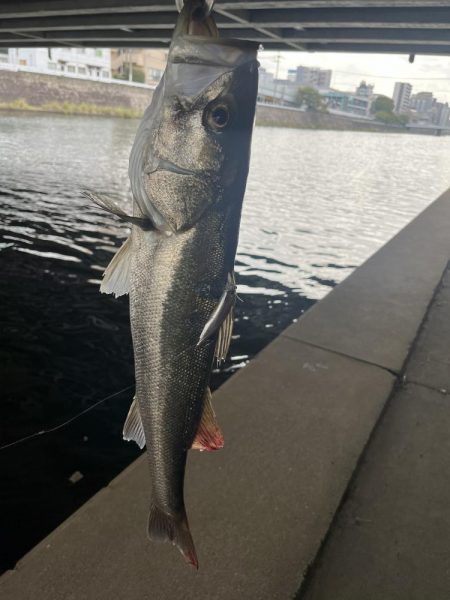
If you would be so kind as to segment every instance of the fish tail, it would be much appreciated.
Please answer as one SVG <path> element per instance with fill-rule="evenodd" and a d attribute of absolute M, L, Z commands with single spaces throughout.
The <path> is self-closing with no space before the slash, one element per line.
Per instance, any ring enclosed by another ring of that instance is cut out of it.
<path fill-rule="evenodd" d="M 180 515 L 170 515 L 161 510 L 157 505 L 153 504 L 150 509 L 148 524 L 148 535 L 151 540 L 163 542 L 168 541 L 177 546 L 187 562 L 197 569 L 199 565 L 193 540 L 190 532 L 186 514 L 184 510 Z"/>

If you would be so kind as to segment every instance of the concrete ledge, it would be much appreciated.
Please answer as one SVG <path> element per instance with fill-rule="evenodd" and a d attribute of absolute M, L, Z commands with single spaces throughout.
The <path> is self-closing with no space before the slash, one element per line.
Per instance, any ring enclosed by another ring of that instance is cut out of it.
<path fill-rule="evenodd" d="M 232 600 L 237 599 L 284 600 L 295 596 L 307 567 L 313 561 L 396 379 L 388 369 L 400 370 L 450 255 L 450 241 L 447 224 L 450 220 L 450 194 L 444 195 L 382 250 L 274 342 L 215 394 L 214 405 L 226 437 L 226 449 L 213 455 L 191 453 L 187 477 L 187 506 L 200 560 L 200 572 L 189 570 L 173 547 L 148 543 L 145 532 L 148 504 L 148 477 L 145 460 L 140 459 L 19 562 L 17 569 L 0 579 L 0 595 L 3 600 L 48 599 L 186 599 Z"/>
<path fill-rule="evenodd" d="M 304 570 L 313 559 L 325 534 L 363 447 L 391 389 L 393 377 L 383 370 L 286 339 L 278 339 L 244 370 L 224 385 L 215 396 L 215 407 L 226 436 L 226 449 L 214 455 L 192 453 L 187 476 L 187 506 L 200 560 L 200 571 L 195 573 L 185 565 L 175 549 L 167 545 L 155 545 L 147 541 L 145 532 L 148 504 L 148 476 L 145 460 L 141 460 L 113 483 L 108 491 L 95 498 L 57 530 L 19 564 L 16 572 L 3 579 L 0 586 L 2 599 L 71 598 L 184 599 L 291 598 L 299 587 Z"/>

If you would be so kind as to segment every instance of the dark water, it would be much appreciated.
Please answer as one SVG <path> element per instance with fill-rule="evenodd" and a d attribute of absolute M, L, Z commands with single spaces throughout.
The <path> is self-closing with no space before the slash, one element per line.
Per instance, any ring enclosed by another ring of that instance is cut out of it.
<path fill-rule="evenodd" d="M 0 445 L 61 423 L 105 397 L 133 384 L 133 370 L 127 299 L 115 299 L 98 293 L 100 274 L 128 232 L 126 226 L 86 202 L 80 192 L 85 188 L 114 194 L 126 204 L 129 200 L 127 161 L 137 122 L 101 118 L 0 114 L 0 325 L 1 329 L 0 370 L 2 393 L 0 424 Z M 276 335 L 385 242 L 450 184 L 450 138 L 431 138 L 395 135 L 304 131 L 258 128 L 255 133 L 251 170 L 245 204 L 236 269 L 240 296 L 230 357 L 211 380 L 214 388 L 249 360 Z M 130 389 L 105 402 L 62 429 L 0 451 L 1 487 L 0 534 L 1 568 L 11 567 L 20 557 L 139 455 L 137 446 L 121 441 L 121 429 L 133 394 Z M 75 483 L 70 478 L 77 471 L 83 476 Z"/>

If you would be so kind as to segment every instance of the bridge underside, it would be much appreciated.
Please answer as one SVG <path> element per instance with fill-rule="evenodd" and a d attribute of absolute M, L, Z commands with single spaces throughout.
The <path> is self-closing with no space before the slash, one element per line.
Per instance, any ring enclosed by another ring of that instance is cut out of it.
<path fill-rule="evenodd" d="M 450 55 L 450 3 L 446 0 L 257 0 L 238 1 L 218 0 L 215 5 L 216 19 L 222 36 L 244 38 L 260 42 L 267 49 L 318 51 L 369 52 Z M 164 47 L 169 44 L 176 17 L 175 0 L 25 0 L 17 1 L 3 0 L 0 5 L 0 47 L 84 46 L 105 47 Z"/>

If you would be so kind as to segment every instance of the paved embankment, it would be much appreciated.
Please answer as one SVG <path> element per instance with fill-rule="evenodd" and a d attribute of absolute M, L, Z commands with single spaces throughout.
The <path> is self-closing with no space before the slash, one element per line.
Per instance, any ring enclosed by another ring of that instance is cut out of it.
<path fill-rule="evenodd" d="M 131 116 L 140 116 L 148 105 L 151 99 L 153 91 L 147 88 L 127 85 L 121 83 L 85 80 L 71 77 L 57 76 L 28 72 L 17 72 L 0 69 L 0 104 L 26 108 L 40 108 L 52 112 L 64 112 L 64 108 L 68 107 L 72 112 L 84 114 L 91 107 L 118 109 L 128 109 Z"/>
<path fill-rule="evenodd" d="M 374 445 L 381 427 L 376 427 L 385 405 L 384 422 L 390 413 L 392 394 L 450 257 L 450 192 L 445 194 L 264 350 L 247 367 L 227 381 L 214 396 L 214 404 L 226 438 L 226 449 L 214 454 L 191 453 L 187 477 L 187 506 L 200 560 L 199 573 L 186 566 L 174 547 L 149 543 L 145 538 L 149 483 L 145 460 L 139 459 L 24 558 L 0 580 L 0 595 L 3 600 L 47 599 L 64 600 L 140 599 L 165 600 L 176 598 L 286 600 L 296 596 L 307 570 L 315 561 L 351 481 L 356 481 L 360 459 L 375 428 Z M 430 410 L 421 411 L 420 398 L 409 407 L 407 398 L 396 405 L 391 436 L 377 441 L 380 451 L 395 438 L 396 424 L 411 436 L 413 453 L 422 445 L 427 431 L 415 424 L 432 412 L 437 420 L 441 414 L 438 435 L 446 429 L 443 406 L 436 402 Z M 413 457 L 406 452 L 397 461 L 397 477 L 406 482 L 412 478 Z M 442 503 L 443 485 L 426 495 L 431 514 Z M 333 589 L 318 598 L 349 600 L 369 599 L 368 594 L 335 594 Z M 358 568 L 348 575 L 366 582 L 368 568 L 359 556 Z M 410 502 L 409 528 L 422 517 Z M 406 594 L 374 594 L 371 598 L 411 598 Z M 374 478 L 382 476 L 387 465 L 374 465 Z M 446 477 L 443 454 L 435 474 Z M 360 555 L 365 552 L 364 542 L 358 545 Z M 428 473 L 427 486 L 432 485 L 432 472 Z M 421 464 L 425 473 L 430 456 Z M 440 448 L 434 447 L 436 461 Z"/>
<path fill-rule="evenodd" d="M 142 87 L 126 85 L 122 82 L 93 81 L 63 76 L 57 76 L 20 71 L 16 72 L 0 69 L 0 108 L 32 110 L 41 110 L 51 112 L 62 112 L 74 114 L 103 114 L 115 116 L 141 117 L 151 98 L 152 90 Z M 281 107 L 258 104 L 256 114 L 256 124 L 261 125 L 308 129 L 347 130 L 382 131 L 399 131 L 399 127 L 390 127 L 357 118 L 345 117 L 319 112 L 308 112 Z"/>
<path fill-rule="evenodd" d="M 448 600 L 450 596 L 450 376 L 450 270 L 447 271 L 430 309 L 407 365 L 403 385 L 392 398 L 373 436 L 361 466 L 335 522 L 316 566 L 312 571 L 304 591 L 297 596 L 303 600 Z"/>

